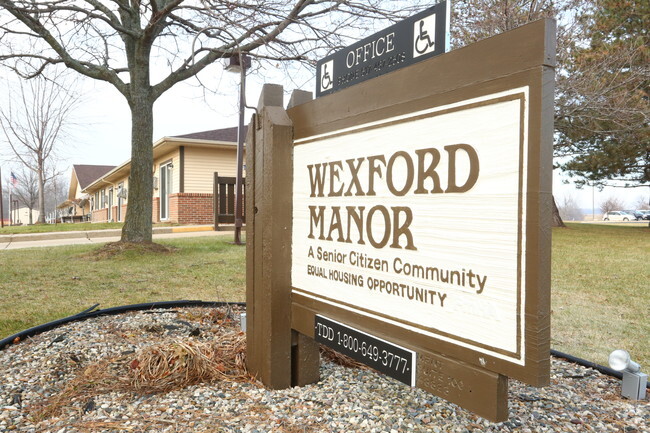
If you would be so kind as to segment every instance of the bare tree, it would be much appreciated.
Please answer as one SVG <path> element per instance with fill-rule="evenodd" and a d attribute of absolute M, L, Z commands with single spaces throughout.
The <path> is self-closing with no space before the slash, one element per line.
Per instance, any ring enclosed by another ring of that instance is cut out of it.
<path fill-rule="evenodd" d="M 151 216 L 153 189 L 152 175 L 153 103 L 174 85 L 196 75 L 216 60 L 243 52 L 251 54 L 259 60 L 308 62 L 324 51 L 345 45 L 346 34 L 367 32 L 371 23 L 407 15 L 421 8 L 426 1 L 391 1 L 371 0 L 360 2 L 333 0 L 260 0 L 253 2 L 236 2 L 223 0 L 147 0 L 137 1 L 115 0 L 0 0 L 4 12 L 0 12 L 1 51 L 0 61 L 23 76 L 32 77 L 43 73 L 49 65 L 61 64 L 87 77 L 109 83 L 126 98 L 131 112 L 131 172 L 129 182 L 129 204 L 122 234 L 122 241 L 151 242 Z M 200 32 L 203 36 L 193 52 L 191 42 Z"/>
<path fill-rule="evenodd" d="M 53 176 L 50 182 L 48 182 L 46 189 L 46 193 L 45 208 L 48 213 L 56 210 L 58 205 L 64 202 L 68 196 L 69 178 L 68 178 L 57 172 Z"/>
<path fill-rule="evenodd" d="M 453 2 L 453 25 L 452 34 L 454 47 L 459 47 L 508 31 L 533 21 L 543 18 L 556 16 L 559 11 L 559 7 L 554 1 L 548 0 L 458 0 Z"/>
<path fill-rule="evenodd" d="M 623 201 L 619 197 L 611 196 L 606 199 L 600 203 L 600 208 L 603 213 L 612 211 L 616 211 L 624 209 L 625 205 Z"/>
<path fill-rule="evenodd" d="M 564 221 L 570 220 L 571 221 L 580 221 L 583 219 L 583 215 L 577 203 L 575 196 L 571 195 L 565 195 L 559 207 L 559 213 Z"/>
<path fill-rule="evenodd" d="M 70 117 L 79 97 L 70 91 L 70 83 L 58 75 L 56 82 L 40 77 L 26 82 L 22 80 L 18 83 L 18 90 L 8 90 L 9 99 L 6 105 L 0 107 L 0 128 L 16 160 L 35 175 L 38 197 L 36 207 L 39 211 L 38 223 L 45 223 L 45 188 L 48 181 L 56 174 L 55 165 L 56 148 L 65 136 L 65 128 L 70 122 Z"/>
<path fill-rule="evenodd" d="M 18 204 L 26 207 L 29 211 L 29 219 L 28 224 L 34 224 L 33 211 L 37 208 L 39 200 L 39 192 L 38 179 L 35 173 L 32 171 L 23 167 L 20 171 L 14 173 L 18 182 L 12 191 L 14 199 L 18 200 Z M 40 220 L 40 213 L 39 215 L 39 222 Z"/>
<path fill-rule="evenodd" d="M 8 219 L 9 211 L 9 190 L 4 186 L 8 184 L 0 177 L 0 221 L 0 227 L 4 227 L 4 221 Z"/>
<path fill-rule="evenodd" d="M 645 210 L 650 209 L 650 198 L 646 197 L 642 195 L 639 195 L 636 199 L 634 203 L 634 204 L 635 209 Z"/>

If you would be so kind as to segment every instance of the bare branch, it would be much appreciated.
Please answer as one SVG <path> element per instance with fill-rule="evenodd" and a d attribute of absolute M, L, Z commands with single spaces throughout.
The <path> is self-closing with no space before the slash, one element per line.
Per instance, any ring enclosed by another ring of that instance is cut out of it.
<path fill-rule="evenodd" d="M 20 81 L 18 92 L 8 90 L 9 100 L 6 106 L 0 106 L 0 128 L 14 156 L 32 175 L 35 179 L 38 193 L 39 219 L 44 218 L 45 187 L 53 172 L 53 160 L 56 154 L 56 149 L 65 133 L 65 129 L 78 100 L 78 96 L 70 91 L 70 81 L 58 74 L 53 82 L 41 77 L 25 82 Z"/>

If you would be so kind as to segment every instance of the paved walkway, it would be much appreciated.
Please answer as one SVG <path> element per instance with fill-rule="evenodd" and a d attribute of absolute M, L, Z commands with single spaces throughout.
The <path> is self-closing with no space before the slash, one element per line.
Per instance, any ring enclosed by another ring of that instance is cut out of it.
<path fill-rule="evenodd" d="M 120 240 L 121 233 L 120 229 L 76 231 L 24 234 L 4 235 L 0 235 L 0 251 L 12 249 L 82 244 L 114 242 Z M 153 240 L 162 239 L 192 237 L 217 236 L 223 236 L 232 235 L 232 232 L 224 231 L 214 231 L 212 226 L 179 226 L 175 227 L 153 227 Z"/>

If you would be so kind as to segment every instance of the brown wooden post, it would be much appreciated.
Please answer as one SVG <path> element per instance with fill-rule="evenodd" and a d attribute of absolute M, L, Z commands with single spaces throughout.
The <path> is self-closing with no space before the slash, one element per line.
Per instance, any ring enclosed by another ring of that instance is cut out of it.
<path fill-rule="evenodd" d="M 247 247 L 247 356 L 248 368 L 267 386 L 274 389 L 291 387 L 291 240 L 292 218 L 292 159 L 293 131 L 292 124 L 282 105 L 283 95 L 282 86 L 266 84 L 263 88 L 252 134 L 248 136 L 247 169 L 247 201 L 249 220 Z"/>
<path fill-rule="evenodd" d="M 320 364 L 319 345 L 314 339 L 296 331 L 293 331 L 292 342 L 292 386 L 302 386 L 316 382 L 320 379 Z M 312 100 L 312 96 L 311 92 L 299 90 L 293 90 L 287 109 L 289 109 Z"/>
<path fill-rule="evenodd" d="M 508 377 L 497 373 L 462 362 L 446 356 L 427 351 L 421 350 L 418 356 L 419 371 L 416 386 L 427 391 L 444 398 L 450 402 L 458 404 L 487 419 L 503 421 L 508 419 Z"/>
<path fill-rule="evenodd" d="M 257 134 L 256 130 L 259 123 L 259 116 L 254 114 L 248 126 L 245 144 L 246 152 L 246 169 L 247 173 L 244 184 L 245 194 L 244 196 L 245 200 L 244 204 L 246 212 L 250 216 L 247 222 L 245 247 L 246 247 L 246 320 L 247 346 L 247 366 L 250 368 L 257 368 L 259 354 L 254 345 L 254 338 L 256 334 L 255 317 L 255 283 L 255 220 L 256 210 L 254 198 L 255 198 L 255 139 Z"/>

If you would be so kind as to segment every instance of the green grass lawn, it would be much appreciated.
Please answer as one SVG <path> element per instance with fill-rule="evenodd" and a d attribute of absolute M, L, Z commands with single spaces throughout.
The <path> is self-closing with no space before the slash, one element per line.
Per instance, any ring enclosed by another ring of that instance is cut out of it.
<path fill-rule="evenodd" d="M 0 235 L 9 234 L 45 233 L 46 232 L 79 231 L 111 229 L 121 229 L 124 223 L 95 223 L 85 222 L 83 223 L 74 223 L 42 224 L 15 226 L 6 226 L 0 229 Z M 156 223 L 153 227 L 164 227 L 166 226 L 179 225 L 174 223 Z"/>
<path fill-rule="evenodd" d="M 194 238 L 160 241 L 164 245 L 178 247 L 177 251 L 167 254 L 131 252 L 108 259 L 94 260 L 89 257 L 89 252 L 99 247 L 95 245 L 79 245 L 50 248 L 35 248 L 0 251 L 0 338 L 33 326 L 80 312 L 96 303 L 101 303 L 100 308 L 146 302 L 169 300 L 245 301 L 245 248 L 230 245 L 232 234 L 217 237 Z"/>
<path fill-rule="evenodd" d="M 85 245 L 0 251 L 0 338 L 35 325 L 77 313 L 96 303 L 100 303 L 102 308 L 144 302 L 186 299 L 197 299 L 207 301 L 245 301 L 245 249 L 230 244 L 231 234 L 219 237 L 191 238 L 160 242 L 180 249 L 170 254 L 132 253 L 97 261 L 87 257 L 97 245 Z M 650 229 L 643 227 L 569 224 L 567 229 L 553 229 L 552 290 L 552 348 L 605 365 L 609 352 L 616 348 L 626 348 L 643 367 L 650 368 L 650 322 L 647 311 L 650 304 Z"/>
<path fill-rule="evenodd" d="M 650 307 L 650 231 L 648 227 L 611 226 L 570 223 L 566 229 L 553 229 L 552 286 L 552 348 L 607 366 L 607 355 L 616 348 L 625 348 L 647 370 L 650 366 L 650 323 L 648 311 Z"/>
<path fill-rule="evenodd" d="M 73 224 L 69 223 L 49 224 L 41 224 L 17 226 L 6 226 L 0 229 L 0 235 L 7 234 L 16 234 L 39 233 L 51 232 L 74 231 L 100 230 L 105 229 L 121 229 L 124 223 L 94 223 L 86 222 L 84 223 L 77 223 Z"/>

